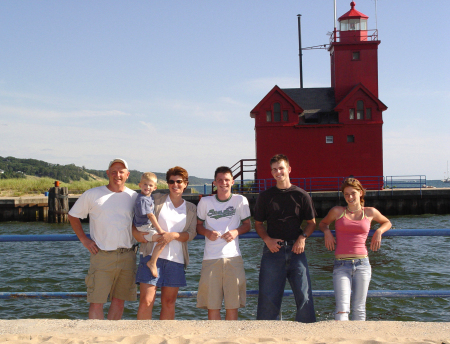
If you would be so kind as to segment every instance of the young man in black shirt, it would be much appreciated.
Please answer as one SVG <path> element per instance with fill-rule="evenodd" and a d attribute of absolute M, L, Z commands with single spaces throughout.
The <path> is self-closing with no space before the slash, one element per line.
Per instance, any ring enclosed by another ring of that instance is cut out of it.
<path fill-rule="evenodd" d="M 256 231 L 265 243 L 261 263 L 259 279 L 259 291 L 257 315 L 257 320 L 276 320 L 279 316 L 284 289 L 287 277 L 294 294 L 297 310 L 295 320 L 300 322 L 309 323 L 316 321 L 309 272 L 305 252 L 305 244 L 307 237 L 315 231 L 315 210 L 310 196 L 302 189 L 291 184 L 289 176 L 291 169 L 288 158 L 284 155 L 278 154 L 270 160 L 271 172 L 277 183 L 276 186 L 262 192 L 257 199 L 254 218 Z M 307 224 L 305 228 L 300 228 L 304 219 Z M 263 224 L 267 220 L 267 231 Z"/>

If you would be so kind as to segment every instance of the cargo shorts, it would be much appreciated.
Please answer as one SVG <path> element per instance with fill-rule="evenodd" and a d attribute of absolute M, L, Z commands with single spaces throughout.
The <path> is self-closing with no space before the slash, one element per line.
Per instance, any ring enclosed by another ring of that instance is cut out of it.
<path fill-rule="evenodd" d="M 112 251 L 99 250 L 97 254 L 91 254 L 90 259 L 90 267 L 85 280 L 87 288 L 87 302 L 92 303 L 105 303 L 113 298 L 128 301 L 133 301 L 137 300 L 137 287 L 135 283 L 136 267 L 136 255 L 135 251 L 131 249 L 120 248 Z"/>

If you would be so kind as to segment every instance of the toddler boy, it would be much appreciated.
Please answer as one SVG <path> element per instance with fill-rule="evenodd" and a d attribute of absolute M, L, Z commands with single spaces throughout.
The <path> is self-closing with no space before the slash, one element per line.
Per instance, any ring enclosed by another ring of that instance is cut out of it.
<path fill-rule="evenodd" d="M 145 172 L 142 176 L 139 185 L 141 192 L 136 198 L 134 212 L 135 210 L 133 222 L 137 229 L 142 232 L 147 232 L 153 228 L 160 234 L 166 233 L 158 224 L 154 211 L 154 203 L 153 198 L 151 195 L 153 191 L 157 189 L 157 178 L 155 174 L 151 172 Z M 154 249 L 150 260 L 147 264 L 153 276 L 158 277 L 156 262 L 165 245 L 157 244 Z M 149 241 L 152 241 L 151 235 L 148 234 L 143 237 Z"/>

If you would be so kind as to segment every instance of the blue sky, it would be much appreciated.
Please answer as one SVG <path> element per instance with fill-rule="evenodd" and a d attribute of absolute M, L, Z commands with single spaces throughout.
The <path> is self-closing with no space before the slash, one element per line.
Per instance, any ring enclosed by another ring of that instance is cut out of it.
<path fill-rule="evenodd" d="M 302 14 L 302 42 L 304 47 L 328 43 L 327 32 L 333 30 L 333 0 L 300 1 L 276 0 L 183 1 L 179 0 L 156 1 L 44 1 L 1 0 L 0 6 L 0 156 L 37 159 L 60 164 L 72 163 L 94 169 L 105 169 L 112 158 L 123 157 L 133 170 L 163 172 L 176 164 L 185 167 L 191 175 L 211 178 L 216 166 L 232 165 L 240 159 L 255 157 L 254 140 L 254 121 L 248 113 L 275 85 L 286 88 L 299 86 L 297 14 Z M 414 0 L 378 0 L 379 60 L 379 98 L 389 108 L 384 113 L 384 175 L 426 175 L 428 179 L 442 179 L 450 157 L 449 113 L 450 93 L 450 46 L 444 22 L 450 16 L 450 2 L 443 0 L 429 2 Z M 304 87 L 330 87 L 329 53 L 325 50 L 312 50 L 303 54 Z M 369 16 L 369 30 L 376 27 L 374 0 L 358 0 L 355 8 Z M 336 0 L 338 17 L 350 9 L 349 1 Z"/>

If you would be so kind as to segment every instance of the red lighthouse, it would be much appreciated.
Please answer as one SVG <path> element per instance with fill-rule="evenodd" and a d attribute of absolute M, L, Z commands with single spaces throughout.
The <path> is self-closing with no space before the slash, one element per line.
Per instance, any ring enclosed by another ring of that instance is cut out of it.
<path fill-rule="evenodd" d="M 377 53 L 379 42 L 377 30 L 368 30 L 368 17 L 355 9 L 355 3 L 352 1 L 350 10 L 339 18 L 339 29 L 334 31 L 329 46 L 331 69 L 331 88 L 308 88 L 280 89 L 277 85 L 262 99 L 249 114 L 255 121 L 256 149 L 256 179 L 271 179 L 269 163 L 271 157 L 281 152 L 290 158 L 293 178 L 364 176 L 383 176 L 382 123 L 382 112 L 388 108 L 378 99 L 378 70 Z"/>

